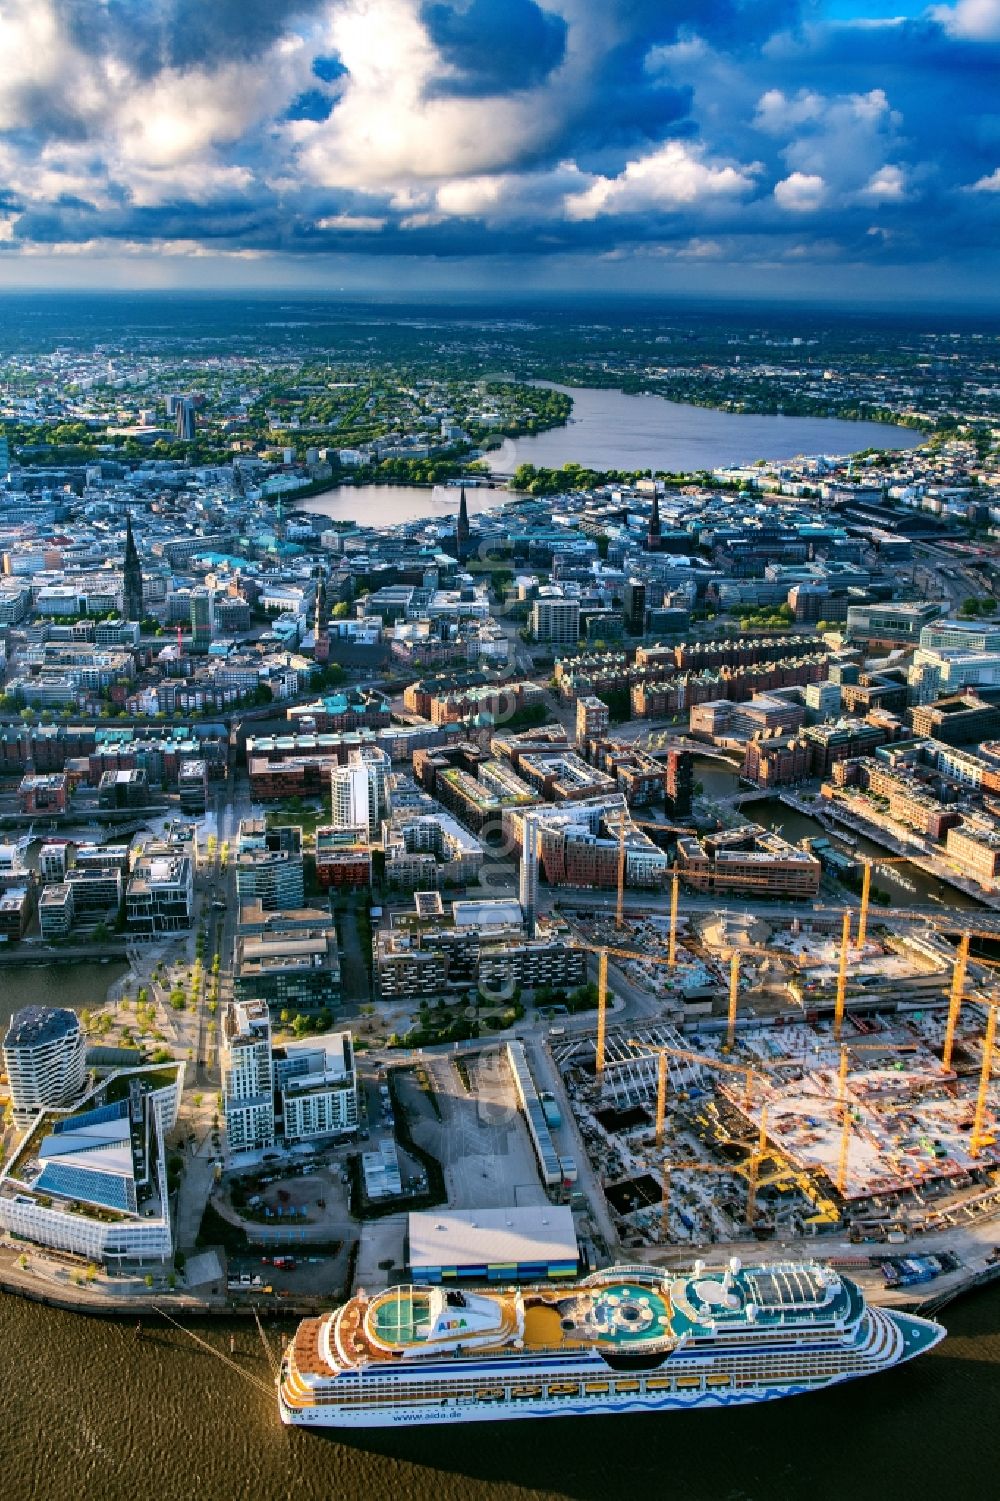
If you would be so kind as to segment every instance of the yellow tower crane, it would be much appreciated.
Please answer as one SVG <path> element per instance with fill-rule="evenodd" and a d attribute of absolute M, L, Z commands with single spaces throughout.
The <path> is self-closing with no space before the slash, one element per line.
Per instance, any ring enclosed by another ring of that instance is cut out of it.
<path fill-rule="evenodd" d="M 739 982 L 741 957 L 739 950 L 733 950 L 730 961 L 729 1002 L 728 1009 L 726 1051 L 731 1052 L 734 1047 L 739 993 Z"/>
<path fill-rule="evenodd" d="M 676 967 L 676 935 L 679 893 L 679 873 L 675 868 L 672 876 L 671 893 L 668 962 L 671 967 Z"/>
<path fill-rule="evenodd" d="M 754 1086 L 758 1074 L 786 1067 L 802 1067 L 798 1060 L 784 1060 L 772 1063 L 752 1065 L 729 1062 L 713 1056 L 674 1046 L 651 1043 L 630 1037 L 629 1045 L 659 1059 L 656 1123 L 655 1127 L 657 1147 L 663 1145 L 668 1082 L 665 1059 L 672 1058 L 729 1073 L 742 1074 L 745 1080 L 743 1106 L 746 1111 L 752 1106 Z"/>
<path fill-rule="evenodd" d="M 766 1103 L 762 1106 L 759 1127 L 759 1136 L 756 1150 L 751 1153 L 748 1162 L 748 1189 L 746 1218 L 748 1226 L 753 1227 L 756 1219 L 756 1198 L 760 1167 L 767 1154 L 767 1134 L 766 1127 L 768 1107 Z"/>
<path fill-rule="evenodd" d="M 907 1052 L 918 1051 L 915 1043 L 896 1044 L 873 1042 L 852 1042 L 841 1045 L 837 1092 L 837 1104 L 840 1111 L 842 1124 L 836 1183 L 837 1190 L 843 1196 L 846 1188 L 851 1120 L 846 1098 L 846 1088 L 848 1069 L 848 1056 L 850 1052 L 859 1051 Z"/>
<path fill-rule="evenodd" d="M 870 893 L 872 868 L 872 861 L 865 859 L 864 866 L 857 939 L 859 950 L 864 950 L 866 940 L 868 909 Z"/>
<path fill-rule="evenodd" d="M 987 1093 L 991 1077 L 996 1039 L 997 1017 L 997 1004 L 989 1003 L 987 1019 L 983 1042 L 983 1053 L 970 1146 L 970 1152 L 973 1157 L 977 1157 L 984 1143 L 983 1128 L 985 1117 Z"/>
<path fill-rule="evenodd" d="M 846 1000 L 846 987 L 851 935 L 851 914 L 849 910 L 844 910 L 843 919 L 834 1016 L 833 1035 L 836 1041 L 840 1040 Z"/>
<path fill-rule="evenodd" d="M 901 857 L 863 857 L 863 870 L 857 941 L 858 947 L 863 950 L 866 941 L 872 873 L 873 865 L 913 864 L 913 858 L 908 856 Z"/>

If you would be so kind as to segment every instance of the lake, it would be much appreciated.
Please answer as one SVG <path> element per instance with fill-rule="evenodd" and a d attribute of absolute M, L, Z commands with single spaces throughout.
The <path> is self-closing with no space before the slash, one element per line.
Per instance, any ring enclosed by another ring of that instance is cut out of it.
<path fill-rule="evenodd" d="M 762 458 L 781 460 L 803 455 L 845 455 L 870 447 L 898 449 L 917 447 L 924 437 L 908 429 L 873 423 L 809 417 L 741 414 L 671 402 L 653 394 L 629 395 L 617 390 L 558 387 L 573 398 L 573 411 L 567 426 L 506 441 L 486 457 L 493 472 L 509 473 L 525 461 L 541 467 L 559 467 L 570 461 L 597 469 L 693 471 L 749 462 Z"/>
<path fill-rule="evenodd" d="M 458 487 L 445 486 L 423 487 L 408 485 L 342 485 L 295 503 L 297 509 L 343 521 L 357 521 L 360 525 L 390 528 L 422 517 L 438 521 L 457 517 L 460 493 Z M 512 499 L 511 493 L 501 489 L 467 487 L 467 510 L 472 514 L 505 504 Z"/>

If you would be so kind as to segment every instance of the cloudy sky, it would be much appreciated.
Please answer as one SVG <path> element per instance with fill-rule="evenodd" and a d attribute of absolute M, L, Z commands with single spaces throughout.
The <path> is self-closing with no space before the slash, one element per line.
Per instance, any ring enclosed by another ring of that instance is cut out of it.
<path fill-rule="evenodd" d="M 1000 0 L 665 0 L 0 0 L 0 286 L 300 286 L 304 289 L 604 289 L 1000 300 Z"/>

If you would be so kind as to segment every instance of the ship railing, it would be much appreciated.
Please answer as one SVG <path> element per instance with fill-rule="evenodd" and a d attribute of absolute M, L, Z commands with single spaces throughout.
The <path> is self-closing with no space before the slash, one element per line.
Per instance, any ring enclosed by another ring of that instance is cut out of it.
<path fill-rule="evenodd" d="M 659 1282 L 666 1280 L 669 1272 L 664 1268 L 639 1263 L 617 1265 L 596 1271 L 582 1279 L 581 1285 L 599 1285 L 604 1282 L 620 1280 L 624 1277 L 633 1276 L 654 1279 Z"/>

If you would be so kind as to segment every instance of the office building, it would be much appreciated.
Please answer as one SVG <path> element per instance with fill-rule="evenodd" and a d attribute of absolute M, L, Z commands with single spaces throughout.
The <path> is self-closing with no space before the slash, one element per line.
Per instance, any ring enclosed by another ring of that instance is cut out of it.
<path fill-rule="evenodd" d="M 264 819 L 244 819 L 239 826 L 235 857 L 236 890 L 239 903 L 259 901 L 267 912 L 302 907 L 304 900 L 304 868 L 300 827 L 291 825 L 269 829 Z"/>
<path fill-rule="evenodd" d="M 22 1241 L 39 1245 L 106 1267 L 171 1260 L 174 1251 L 167 1172 L 167 1139 L 176 1124 L 185 1064 L 169 1063 L 152 1068 L 119 1069 L 83 1099 L 75 1111 L 55 1111 L 44 1119 L 45 1131 L 28 1133 L 0 1174 L 0 1226 Z"/>
<path fill-rule="evenodd" d="M 690 818 L 692 809 L 694 782 L 694 762 L 693 755 L 690 751 L 673 748 L 668 751 L 665 761 L 666 777 L 665 798 L 669 811 L 674 818 Z"/>
<path fill-rule="evenodd" d="M 647 590 L 645 582 L 637 579 L 629 579 L 624 586 L 624 604 L 623 611 L 626 630 L 633 635 L 642 635 L 645 628 Z"/>
<path fill-rule="evenodd" d="M 806 684 L 804 692 L 806 707 L 823 721 L 839 714 L 841 707 L 841 686 L 837 683 L 829 681 Z"/>
<path fill-rule="evenodd" d="M 272 929 L 252 935 L 238 935 L 235 945 L 233 975 L 234 996 L 239 1000 L 264 999 L 274 1012 L 311 1013 L 334 1009 L 340 997 L 340 971 L 336 935 L 328 915 L 317 911 L 315 925 L 309 929 L 297 929 L 293 932 Z"/>
<path fill-rule="evenodd" d="M 718 893 L 720 897 L 781 895 L 804 899 L 814 898 L 818 892 L 821 873 L 820 861 L 811 853 L 791 844 L 775 833 L 762 827 L 750 824 L 704 837 L 684 834 L 677 837 L 677 864 L 682 880 L 694 890 L 705 893 Z"/>
<path fill-rule="evenodd" d="M 1000 873 L 1000 828 L 987 818 L 964 817 L 960 824 L 947 830 L 945 847 L 948 858 L 964 875 L 971 877 L 987 890 L 993 889 Z"/>
<path fill-rule="evenodd" d="M 192 631 L 191 652 L 198 654 L 207 654 L 214 635 L 214 592 L 206 588 L 198 588 L 191 591 L 190 600 L 190 619 Z"/>
<path fill-rule="evenodd" d="M 15 1123 L 20 1126 L 28 1124 L 41 1109 L 68 1107 L 82 1095 L 86 1080 L 85 1059 L 86 1047 L 84 1034 L 77 1014 L 66 1008 L 28 1006 L 15 1013 L 9 1024 L 3 1046 L 4 1064 L 8 1078 L 12 1111 Z"/>
<path fill-rule="evenodd" d="M 185 816 L 200 816 L 206 812 L 208 789 L 207 762 L 200 758 L 184 759 L 179 766 L 178 783 L 180 810 Z"/>
<path fill-rule="evenodd" d="M 194 441 L 196 434 L 196 407 L 193 398 L 179 397 L 176 401 L 174 413 L 176 438 L 180 441 Z"/>
<path fill-rule="evenodd" d="M 956 652 L 962 654 L 1000 654 L 1000 624 L 948 619 L 940 619 L 921 629 L 919 643 L 922 649 L 937 651 Z"/>
<path fill-rule="evenodd" d="M 916 646 L 920 641 L 922 632 L 943 614 L 945 606 L 935 603 L 914 603 L 884 602 L 849 607 L 847 614 L 847 637 L 849 641 L 864 643 L 870 649 L 889 649 L 902 646 Z"/>
<path fill-rule="evenodd" d="M 275 1139 L 273 1066 L 270 1015 L 266 1003 L 260 1000 L 229 1002 L 223 1018 L 221 1061 L 222 1089 L 227 1148 L 230 1154 L 264 1150 L 274 1146 Z"/>
<path fill-rule="evenodd" d="M 74 906 L 74 888 L 69 882 L 53 882 L 43 887 L 38 903 L 38 911 L 40 934 L 43 941 L 50 942 L 63 940 L 70 936 L 73 924 Z"/>
<path fill-rule="evenodd" d="M 522 823 L 522 843 L 519 873 L 519 896 L 526 934 L 533 938 L 536 929 L 538 902 L 538 832 L 534 819 L 526 814 Z"/>

